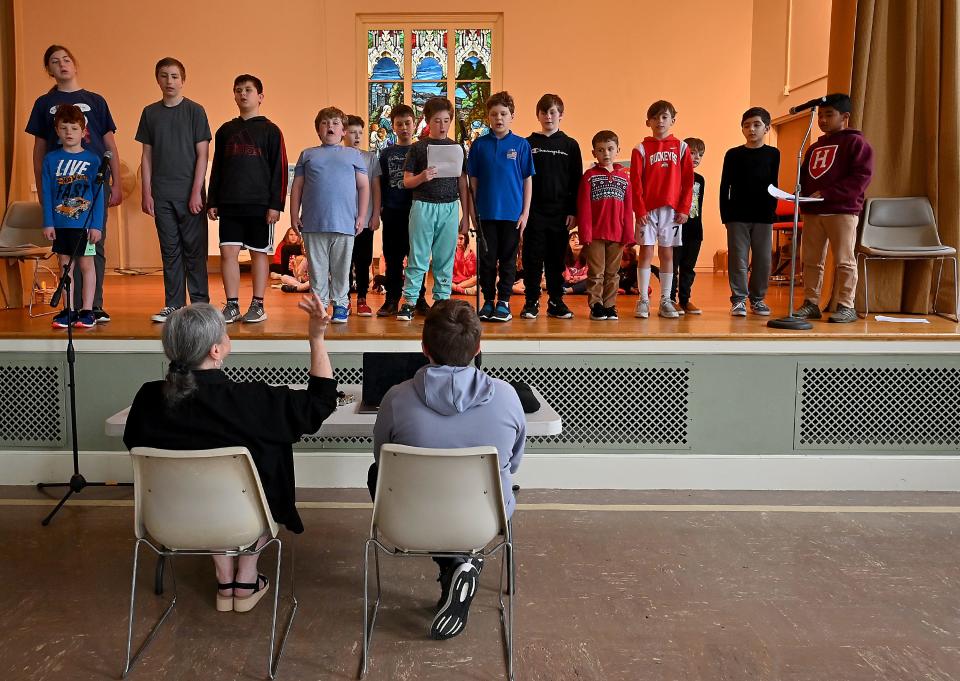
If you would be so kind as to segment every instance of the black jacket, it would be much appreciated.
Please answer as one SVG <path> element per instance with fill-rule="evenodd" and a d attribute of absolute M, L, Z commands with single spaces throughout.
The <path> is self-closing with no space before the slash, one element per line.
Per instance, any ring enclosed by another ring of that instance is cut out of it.
<path fill-rule="evenodd" d="M 580 180 L 583 174 L 581 151 L 578 142 L 560 130 L 549 136 L 536 132 L 527 137 L 530 147 L 536 173 L 533 177 L 531 211 L 546 216 L 577 215 L 577 194 Z"/>
<path fill-rule="evenodd" d="M 231 214 L 231 207 L 260 207 L 283 211 L 287 187 L 287 159 L 283 137 L 279 128 L 264 116 L 258 116 L 245 120 L 239 117 L 225 123 L 216 131 L 214 153 L 209 184 L 207 206 L 217 208 L 221 214 Z"/>
<path fill-rule="evenodd" d="M 765 223 L 774 223 L 777 200 L 767 192 L 769 183 L 777 187 L 780 159 L 780 151 L 774 147 L 767 145 L 754 149 L 741 145 L 727 151 L 724 159 L 719 192 L 719 200 L 721 220 L 724 224 L 732 222 Z"/>
<path fill-rule="evenodd" d="M 124 434 L 124 444 L 129 448 L 140 446 L 168 449 L 204 449 L 243 445 L 249 450 L 258 472 L 274 520 L 296 533 L 303 532 L 303 525 L 295 506 L 295 484 L 292 445 L 304 435 L 316 432 L 336 408 L 336 380 L 310 376 L 307 390 L 296 390 L 283 386 L 276 387 L 260 382 L 233 383 L 221 370 L 193 371 L 199 390 L 171 410 L 162 395 L 163 380 L 145 383 L 137 393 L 128 416 Z"/>

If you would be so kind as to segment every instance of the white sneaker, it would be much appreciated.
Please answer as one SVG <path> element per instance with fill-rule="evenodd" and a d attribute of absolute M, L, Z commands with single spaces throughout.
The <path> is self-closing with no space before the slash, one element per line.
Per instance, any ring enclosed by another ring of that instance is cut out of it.
<path fill-rule="evenodd" d="M 669 318 L 678 318 L 680 315 L 670 300 L 665 298 L 661 300 L 658 313 L 660 317 Z"/>
<path fill-rule="evenodd" d="M 154 314 L 151 318 L 153 322 L 164 323 L 170 315 L 174 312 L 179 308 L 167 306 L 162 308 L 158 313 Z"/>
<path fill-rule="evenodd" d="M 635 317 L 645 319 L 649 317 L 649 300 L 643 299 L 638 299 L 635 308 Z"/>

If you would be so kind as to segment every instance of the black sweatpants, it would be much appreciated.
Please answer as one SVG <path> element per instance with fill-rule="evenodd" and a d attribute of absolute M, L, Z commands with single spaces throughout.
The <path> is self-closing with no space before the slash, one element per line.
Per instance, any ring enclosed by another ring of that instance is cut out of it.
<path fill-rule="evenodd" d="M 673 252 L 674 271 L 673 288 L 671 295 L 672 300 L 678 300 L 681 305 L 689 302 L 693 283 L 696 276 L 695 268 L 703 240 L 692 240 L 684 241 L 683 245 L 674 247 Z"/>
<path fill-rule="evenodd" d="M 384 207 L 381 212 L 383 248 L 383 254 L 386 266 L 385 278 L 386 300 L 398 302 L 401 300 L 404 280 L 404 261 L 409 253 L 409 208 L 403 209 L 392 209 Z M 426 287 L 422 287 L 420 296 L 423 296 Z"/>
<path fill-rule="evenodd" d="M 207 270 L 207 213 L 202 209 L 196 216 L 190 212 L 187 201 L 154 200 L 154 208 L 163 268 L 165 306 L 178 308 L 186 305 L 186 298 L 188 289 L 191 303 L 209 302 Z"/>
<path fill-rule="evenodd" d="M 560 301 L 563 295 L 563 274 L 565 267 L 565 257 L 569 239 L 565 215 L 551 216 L 531 212 L 523 237 L 522 250 L 523 274 L 526 301 L 531 302 L 539 300 L 541 275 L 545 273 L 548 295 L 551 300 Z"/>
<path fill-rule="evenodd" d="M 373 254 L 374 232 L 366 227 L 362 232 L 355 236 L 352 257 L 352 261 L 358 299 L 365 298 L 369 289 L 370 279 L 370 270 Z"/>
<path fill-rule="evenodd" d="M 516 221 L 492 220 L 481 220 L 481 227 L 486 244 L 486 250 L 479 245 L 478 270 L 479 282 L 484 302 L 497 300 L 505 302 L 509 302 L 516 275 L 516 259 L 520 237 Z"/>

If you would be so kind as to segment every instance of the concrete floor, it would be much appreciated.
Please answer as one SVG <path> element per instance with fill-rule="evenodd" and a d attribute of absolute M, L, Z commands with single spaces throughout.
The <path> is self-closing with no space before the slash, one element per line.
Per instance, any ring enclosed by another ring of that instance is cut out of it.
<path fill-rule="evenodd" d="M 960 494 L 742 493 L 524 491 L 515 520 L 518 566 L 516 678 L 526 680 L 621 680 L 944 681 L 960 678 Z M 130 490 L 86 490 L 43 529 L 39 523 L 51 504 L 31 488 L 0 488 L 0 679 L 62 680 L 118 678 L 122 668 L 132 556 L 132 514 Z M 355 679 L 360 659 L 362 605 L 362 544 L 369 527 L 369 510 L 336 503 L 366 501 L 362 491 L 303 490 L 305 534 L 284 539 L 295 545 L 298 613 L 277 678 L 292 680 Z M 504 674 L 496 600 L 496 564 L 488 562 L 465 634 L 442 643 L 426 637 L 438 592 L 434 565 L 428 560 L 384 560 L 385 595 L 374 641 L 369 679 L 498 679 Z M 178 559 L 179 600 L 175 610 L 130 679 L 265 679 L 269 607 L 266 599 L 250 614 L 218 613 L 213 609 L 214 579 L 209 558 Z M 151 591 L 153 560 L 146 560 L 139 578 L 138 642 L 162 607 Z M 310 508 L 317 502 L 333 502 L 334 507 Z M 273 569 L 272 555 L 260 567 Z"/>

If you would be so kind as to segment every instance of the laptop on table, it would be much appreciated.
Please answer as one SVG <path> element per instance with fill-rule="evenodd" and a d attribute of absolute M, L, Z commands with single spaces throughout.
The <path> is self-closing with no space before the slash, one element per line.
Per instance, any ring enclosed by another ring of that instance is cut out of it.
<path fill-rule="evenodd" d="M 362 379 L 361 402 L 357 409 L 358 413 L 377 413 L 383 398 L 390 388 L 412 378 L 420 368 L 430 363 L 422 352 L 363 352 L 362 357 Z"/>

